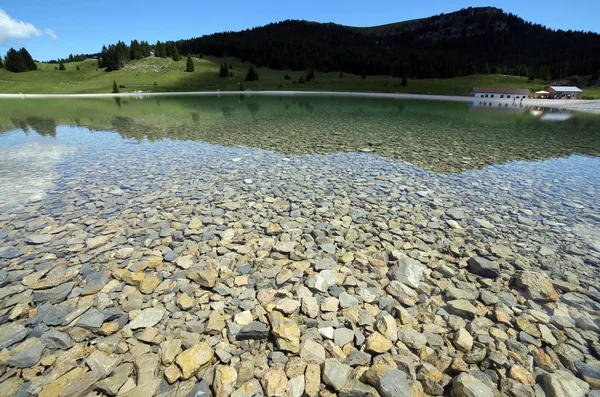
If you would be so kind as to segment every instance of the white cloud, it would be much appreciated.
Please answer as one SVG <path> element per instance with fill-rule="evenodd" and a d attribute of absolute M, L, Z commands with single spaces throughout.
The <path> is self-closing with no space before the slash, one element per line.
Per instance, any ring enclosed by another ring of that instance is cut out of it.
<path fill-rule="evenodd" d="M 4 45 L 10 40 L 20 40 L 35 36 L 39 37 L 45 34 L 56 40 L 57 36 L 56 33 L 51 29 L 46 29 L 42 30 L 37 28 L 32 24 L 17 20 L 12 18 L 4 11 L 0 8 L 0 45 Z"/>

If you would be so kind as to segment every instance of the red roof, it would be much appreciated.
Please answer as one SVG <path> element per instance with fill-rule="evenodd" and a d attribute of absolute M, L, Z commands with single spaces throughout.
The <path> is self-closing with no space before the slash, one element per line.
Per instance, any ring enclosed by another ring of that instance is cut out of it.
<path fill-rule="evenodd" d="M 510 88 L 504 88 L 482 87 L 473 87 L 472 90 L 476 93 L 484 93 L 503 94 L 526 95 L 530 95 L 530 90 L 526 89 Z"/>

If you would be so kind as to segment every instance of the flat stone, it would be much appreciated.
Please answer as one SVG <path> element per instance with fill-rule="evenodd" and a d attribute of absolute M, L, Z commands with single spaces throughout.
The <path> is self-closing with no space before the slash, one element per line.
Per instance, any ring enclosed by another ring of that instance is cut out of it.
<path fill-rule="evenodd" d="M 172 364 L 176 357 L 181 351 L 182 341 L 179 339 L 170 338 L 160 344 L 160 350 L 161 360 L 162 364 L 166 366 Z"/>
<path fill-rule="evenodd" d="M 364 383 L 363 383 L 358 380 L 354 379 L 352 380 L 348 380 L 343 389 L 339 393 L 339 397 L 380 397 L 379 392 L 373 387 Z"/>
<path fill-rule="evenodd" d="M 158 355 L 150 353 L 146 353 L 139 356 L 135 358 L 134 363 L 136 371 L 136 384 L 139 386 L 153 381 L 156 377 L 156 373 L 159 366 L 159 359 Z"/>
<path fill-rule="evenodd" d="M 7 323 L 0 326 L 0 349 L 3 349 L 9 347 L 18 342 L 22 341 L 27 336 L 29 332 L 27 328 L 20 324 L 12 323 Z"/>
<path fill-rule="evenodd" d="M 410 348 L 417 350 L 423 348 L 427 343 L 427 338 L 422 334 L 415 330 L 411 327 L 407 327 L 401 331 L 402 337 L 402 342 Z"/>
<path fill-rule="evenodd" d="M 424 272 L 427 268 L 426 266 L 411 258 L 407 257 L 401 257 L 396 265 L 392 266 L 389 270 L 388 275 L 390 279 L 398 281 L 412 288 L 418 288 L 419 284 Z"/>
<path fill-rule="evenodd" d="M 304 343 L 301 349 L 300 355 L 303 360 L 307 362 L 312 363 L 322 364 L 325 360 L 325 350 L 322 344 L 316 342 L 312 340 L 308 339 Z"/>
<path fill-rule="evenodd" d="M 558 301 L 559 297 L 550 279 L 541 273 L 530 271 L 522 271 L 517 273 L 515 278 L 517 286 L 524 289 L 530 299 L 542 301 L 553 302 Z"/>
<path fill-rule="evenodd" d="M 215 397 L 229 397 L 234 391 L 237 380 L 237 372 L 234 367 L 226 366 L 218 366 L 216 369 L 213 384 L 213 388 L 215 392 Z"/>
<path fill-rule="evenodd" d="M 92 371 L 98 372 L 104 374 L 104 376 L 108 376 L 120 363 L 121 359 L 107 356 L 107 355 L 100 351 L 96 350 L 85 359 L 86 364 L 89 366 Z"/>
<path fill-rule="evenodd" d="M 478 311 L 476 307 L 472 305 L 469 301 L 462 299 L 457 299 L 459 300 L 454 300 L 447 302 L 449 309 L 453 312 L 459 315 L 463 316 L 472 317 L 476 315 Z"/>
<path fill-rule="evenodd" d="M 259 381 L 256 379 L 252 379 L 242 384 L 237 390 L 235 390 L 231 395 L 231 397 L 256 397 L 263 396 L 263 391 Z M 208 393 L 206 396 L 208 397 Z"/>
<path fill-rule="evenodd" d="M 543 386 L 547 397 L 582 397 L 586 396 L 590 389 L 590 386 L 585 382 L 579 379 L 569 372 L 564 370 L 559 370 L 553 373 L 543 373 Z"/>
<path fill-rule="evenodd" d="M 333 333 L 333 339 L 336 345 L 342 347 L 348 344 L 353 342 L 355 334 L 353 330 L 346 328 L 337 328 Z"/>
<path fill-rule="evenodd" d="M 583 378 L 591 387 L 592 389 L 596 390 L 600 390 L 600 368 L 593 367 L 581 361 L 577 361 L 575 365 L 578 372 Z"/>
<path fill-rule="evenodd" d="M 377 381 L 376 387 L 381 396 L 382 397 L 410 397 L 411 395 L 406 373 L 397 369 L 388 369 Z"/>
<path fill-rule="evenodd" d="M 42 303 L 57 304 L 63 302 L 72 290 L 74 286 L 74 282 L 66 282 L 56 287 L 43 291 L 38 291 L 34 292 L 33 296 L 34 302 L 38 303 Z"/>
<path fill-rule="evenodd" d="M 89 249 L 94 249 L 106 244 L 112 237 L 113 236 L 107 235 L 101 235 L 103 236 L 98 236 L 91 238 L 86 239 L 86 244 Z"/>
<path fill-rule="evenodd" d="M 283 312 L 283 313 L 290 314 L 294 313 L 300 306 L 300 302 L 296 300 L 288 298 L 283 298 L 285 299 L 280 300 L 276 305 L 277 310 L 279 310 Z"/>
<path fill-rule="evenodd" d="M 45 349 L 45 345 L 41 343 L 36 343 L 26 349 L 18 354 L 14 355 L 8 359 L 8 365 L 13 367 L 22 368 L 28 368 L 32 367 L 37 364 L 40 360 Z"/>
<path fill-rule="evenodd" d="M 302 312 L 306 315 L 311 318 L 315 318 L 319 313 L 319 307 L 317 299 L 315 297 L 309 296 L 311 297 L 306 297 L 302 298 Z"/>
<path fill-rule="evenodd" d="M 473 257 L 468 259 L 467 263 L 470 271 L 473 273 L 483 277 L 491 278 L 495 278 L 499 277 L 500 273 L 500 268 L 498 264 L 487 259 L 480 257 Z"/>
<path fill-rule="evenodd" d="M 104 322 L 105 317 L 104 314 L 96 309 L 91 309 L 82 315 L 75 325 L 82 328 L 95 332 L 98 331 Z"/>
<path fill-rule="evenodd" d="M 30 244 L 37 245 L 45 244 L 46 243 L 50 241 L 51 241 L 53 236 L 48 234 L 31 234 L 31 235 L 27 237 L 25 241 Z"/>
<path fill-rule="evenodd" d="M 351 370 L 351 366 L 341 363 L 334 359 L 326 359 L 323 366 L 323 371 L 322 376 L 323 382 L 327 385 L 331 386 L 334 390 L 339 391 L 341 390 L 348 380 L 349 374 Z"/>
<path fill-rule="evenodd" d="M 94 272 L 89 275 L 86 279 L 86 284 L 81 293 L 83 295 L 89 295 L 94 294 L 100 291 L 105 287 L 108 282 L 111 274 L 107 271 L 101 271 L 99 272 Z"/>
<path fill-rule="evenodd" d="M 161 308 L 148 308 L 141 311 L 138 315 L 129 325 L 130 329 L 136 329 L 143 328 L 152 327 L 159 323 L 162 319 L 166 313 L 166 310 Z"/>
<path fill-rule="evenodd" d="M 212 288 L 215 286 L 218 275 L 218 271 L 211 269 L 204 269 L 202 270 L 188 273 L 187 277 L 194 281 L 200 285 L 206 288 Z"/>
<path fill-rule="evenodd" d="M 288 380 L 285 372 L 281 369 L 274 369 L 272 368 L 265 372 L 261 380 L 261 383 L 268 397 L 269 396 L 283 396 L 286 392 L 288 384 Z"/>
<path fill-rule="evenodd" d="M 63 350 L 70 349 L 73 345 L 72 339 L 69 334 L 55 330 L 51 330 L 42 334 L 40 339 L 48 348 L 53 349 L 59 349 Z"/>
<path fill-rule="evenodd" d="M 371 352 L 378 354 L 384 353 L 388 351 L 392 348 L 392 342 L 380 333 L 375 330 L 366 340 L 366 349 Z"/>
<path fill-rule="evenodd" d="M 17 248 L 13 247 L 3 247 L 1 248 L 0 249 L 0 259 L 14 259 L 19 257 L 23 255 L 22 254 Z"/>
<path fill-rule="evenodd" d="M 211 347 L 206 343 L 202 342 L 184 351 L 178 355 L 175 361 L 182 371 L 182 379 L 188 379 L 194 375 L 204 366 L 212 360 L 214 353 Z"/>
<path fill-rule="evenodd" d="M 401 303 L 407 306 L 414 306 L 418 301 L 418 294 L 414 290 L 398 281 L 392 280 L 386 288 L 387 292 Z"/>
<path fill-rule="evenodd" d="M 453 393 L 457 396 L 472 397 L 494 397 L 493 391 L 485 383 L 469 374 L 463 373 L 455 377 L 452 381 L 452 389 Z"/>
<path fill-rule="evenodd" d="M 257 321 L 252 321 L 252 322 L 244 326 L 239 332 L 235 338 L 240 341 L 245 340 L 262 340 L 268 338 L 269 332 L 268 326 L 264 323 Z"/>

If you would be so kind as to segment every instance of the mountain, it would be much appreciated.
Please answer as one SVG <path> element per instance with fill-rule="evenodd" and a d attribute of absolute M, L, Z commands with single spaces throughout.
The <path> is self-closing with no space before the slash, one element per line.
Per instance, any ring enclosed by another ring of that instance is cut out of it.
<path fill-rule="evenodd" d="M 257 65 L 280 70 L 303 70 L 314 68 L 324 71 L 343 71 L 357 74 L 406 76 L 416 78 L 443 78 L 480 73 L 505 73 L 543 78 L 549 80 L 576 74 L 587 75 L 600 71 L 600 34 L 589 32 L 553 30 L 538 24 L 527 22 L 517 16 L 492 7 L 462 9 L 456 12 L 420 19 L 367 28 L 350 27 L 332 23 L 320 23 L 297 20 L 288 20 L 238 32 L 223 32 L 176 42 L 180 53 L 187 53 L 237 57 Z"/>

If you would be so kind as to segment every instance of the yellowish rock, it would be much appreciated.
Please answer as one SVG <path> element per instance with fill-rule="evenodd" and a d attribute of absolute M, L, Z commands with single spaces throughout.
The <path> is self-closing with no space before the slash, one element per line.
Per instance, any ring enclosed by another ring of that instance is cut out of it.
<path fill-rule="evenodd" d="M 39 394 L 39 397 L 58 397 L 61 391 L 65 389 L 66 385 L 74 379 L 86 372 L 86 368 L 80 367 L 82 368 L 76 368 L 65 374 L 49 384 L 44 387 Z"/>
<path fill-rule="evenodd" d="M 280 369 L 270 369 L 262 376 L 261 383 L 266 393 L 266 395 L 275 397 L 284 395 L 287 389 L 288 384 L 288 380 L 284 370 Z"/>
<path fill-rule="evenodd" d="M 140 287 L 140 291 L 145 294 L 152 294 L 156 288 L 160 284 L 160 280 L 156 277 L 152 276 L 148 277 L 145 277 L 141 282 Z"/>
<path fill-rule="evenodd" d="M 181 378 L 182 374 L 181 370 L 176 365 L 172 365 L 168 367 L 167 367 L 164 372 L 165 379 L 167 380 L 169 384 L 172 384 Z"/>
<path fill-rule="evenodd" d="M 367 338 L 366 343 L 366 347 L 369 351 L 380 354 L 386 352 L 391 349 L 392 343 L 389 339 L 385 338 L 380 332 L 375 331 Z"/>
<path fill-rule="evenodd" d="M 211 347 L 207 343 L 203 342 L 188 348 L 176 357 L 175 361 L 182 371 L 182 379 L 189 379 L 212 360 L 214 353 Z"/>
<path fill-rule="evenodd" d="M 107 336 L 111 335 L 115 333 L 119 330 L 119 325 L 117 321 L 111 321 L 113 322 L 108 322 L 103 324 L 100 328 L 98 332 L 103 336 Z"/>
<path fill-rule="evenodd" d="M 192 308 L 194 305 L 194 298 L 191 297 L 185 293 L 181 293 L 183 294 L 180 294 L 177 300 L 177 305 L 180 309 L 184 310 L 188 310 Z"/>
<path fill-rule="evenodd" d="M 519 365 L 513 365 L 510 370 L 509 375 L 511 378 L 521 383 L 526 385 L 533 386 L 536 384 L 535 380 L 531 373 L 521 366 Z"/>

